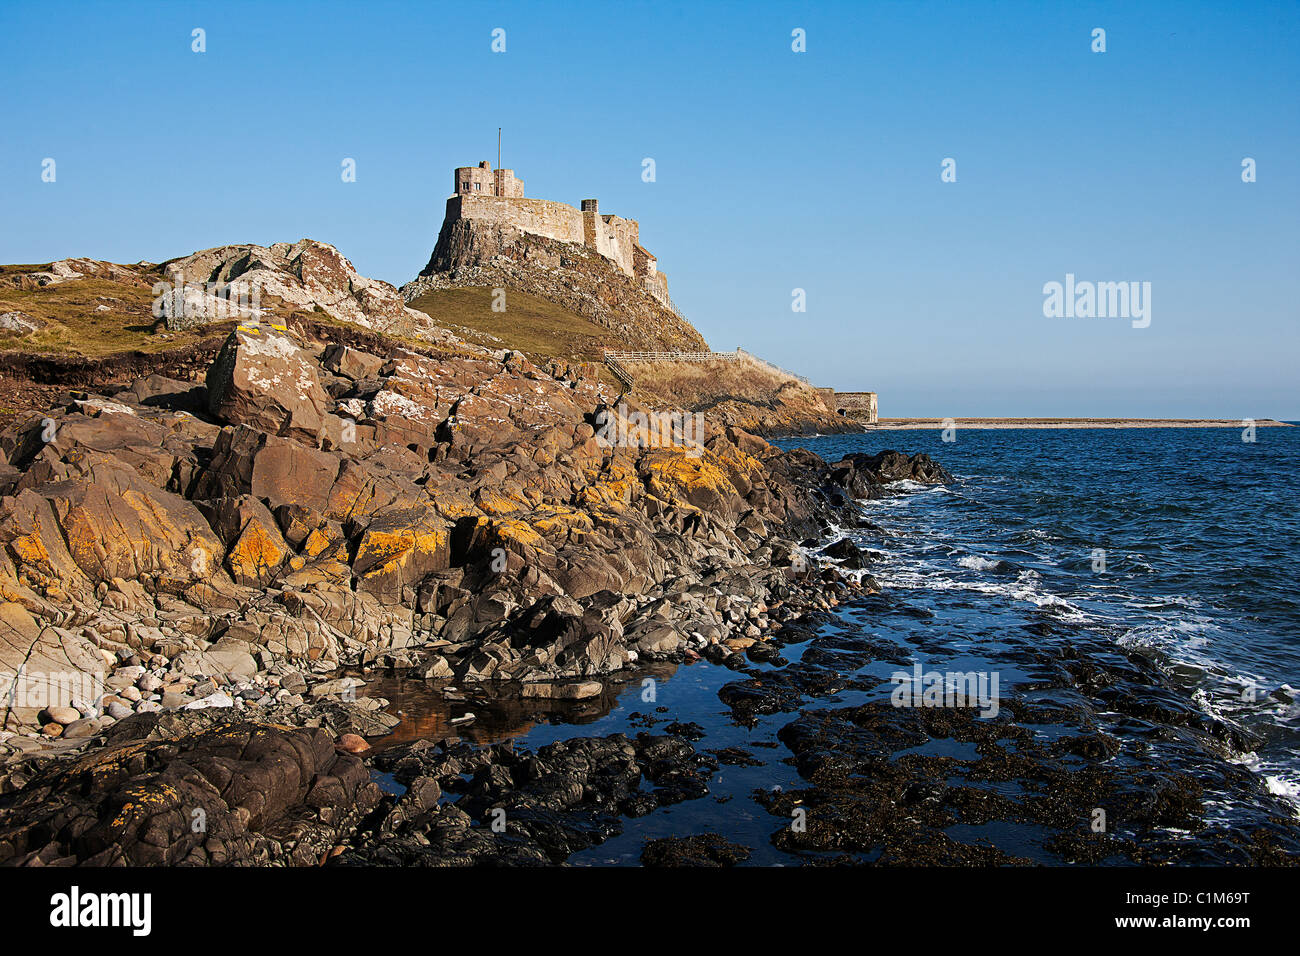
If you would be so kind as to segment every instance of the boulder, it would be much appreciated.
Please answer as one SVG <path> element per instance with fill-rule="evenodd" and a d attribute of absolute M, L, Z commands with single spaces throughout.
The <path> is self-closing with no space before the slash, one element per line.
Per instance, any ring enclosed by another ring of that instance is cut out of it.
<path fill-rule="evenodd" d="M 378 802 L 380 793 L 360 759 L 336 749 L 332 733 L 323 728 L 288 729 L 232 720 L 212 710 L 181 715 L 137 715 L 115 725 L 107 747 L 74 759 L 48 764 L 0 808 L 0 865 L 221 865 L 277 862 L 292 865 L 316 865 Z"/>
<path fill-rule="evenodd" d="M 289 332 L 265 326 L 241 326 L 231 333 L 208 373 L 206 383 L 208 394 L 208 411 L 219 420 L 231 424 L 246 424 L 272 435 L 299 439 L 315 445 L 323 426 L 323 416 L 330 399 L 321 384 L 318 367 L 313 357 L 296 343 Z"/>

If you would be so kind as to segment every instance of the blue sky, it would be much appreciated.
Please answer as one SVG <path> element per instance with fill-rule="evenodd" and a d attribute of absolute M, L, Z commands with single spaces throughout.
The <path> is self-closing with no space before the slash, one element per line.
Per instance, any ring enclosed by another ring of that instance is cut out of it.
<path fill-rule="evenodd" d="M 602 209 L 640 220 L 642 241 L 668 274 L 673 297 L 716 349 L 742 347 L 839 389 L 877 389 L 883 415 L 1015 415 L 1300 416 L 1300 7 L 1295 3 L 581 3 L 61 4 L 1 2 L 0 262 L 40 262 L 77 254 L 116 261 L 161 260 L 223 243 L 320 239 L 336 244 L 361 272 L 401 285 L 424 267 L 439 229 L 454 166 L 495 159 L 497 126 L 505 127 L 505 164 L 525 180 L 528 195 L 571 202 L 598 196 Z M 1042 286 L 1070 274 L 1091 281 L 1150 281 L 1151 326 L 1135 330 L 1126 319 L 1044 318 Z M 1242 158 L 1256 159 L 1258 182 L 1241 182 Z M 191 52 L 192 28 L 206 29 L 207 53 Z M 41 182 L 43 158 L 57 160 L 57 182 Z M 357 182 L 340 181 L 343 158 L 356 159 Z M 491 30 L 506 29 L 506 53 L 491 52 Z M 791 312 L 792 289 L 806 289 L 807 312 Z M 940 182 L 941 161 L 956 160 L 957 182 Z M 807 53 L 791 51 L 793 28 L 806 30 Z M 1106 29 L 1106 53 L 1091 52 L 1095 27 Z M 641 181 L 643 158 L 656 160 L 656 182 Z"/>

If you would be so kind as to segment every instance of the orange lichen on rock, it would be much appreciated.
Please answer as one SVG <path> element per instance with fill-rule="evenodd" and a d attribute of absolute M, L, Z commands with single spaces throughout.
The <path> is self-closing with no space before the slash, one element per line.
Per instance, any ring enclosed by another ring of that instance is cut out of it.
<path fill-rule="evenodd" d="M 478 507 L 487 515 L 500 515 L 518 512 L 527 506 L 527 502 L 522 495 L 501 494 L 487 489 L 480 489 L 476 499 Z"/>
<path fill-rule="evenodd" d="M 725 472 L 710 454 L 694 456 L 681 452 L 664 450 L 651 453 L 641 463 L 647 479 L 647 487 L 650 492 L 675 506 L 688 506 L 710 510 L 725 510 L 729 501 L 737 496 L 737 491 Z"/>
<path fill-rule="evenodd" d="M 260 520 L 252 519 L 246 526 L 227 554 L 226 563 L 233 578 L 239 583 L 266 583 L 289 557 L 290 553 L 276 530 L 265 527 Z"/>
<path fill-rule="evenodd" d="M 541 505 L 534 513 L 530 520 L 533 528 L 543 536 L 565 535 L 574 531 L 589 532 L 594 528 L 592 517 L 584 512 L 571 507 L 556 505 Z"/>

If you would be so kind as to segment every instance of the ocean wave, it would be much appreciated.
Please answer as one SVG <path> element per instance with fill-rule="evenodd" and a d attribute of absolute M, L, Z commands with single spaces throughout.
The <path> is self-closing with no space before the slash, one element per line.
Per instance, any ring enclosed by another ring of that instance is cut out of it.
<path fill-rule="evenodd" d="M 875 576 L 882 586 L 914 590 L 964 591 L 1018 600 L 1054 614 L 1065 623 L 1085 624 L 1093 620 L 1088 614 L 1069 601 L 1024 580 L 1003 582 L 981 579 L 965 579 L 949 576 L 942 573 L 909 571 L 900 569 L 879 569 Z"/>
<path fill-rule="evenodd" d="M 900 479 L 883 483 L 883 487 L 893 491 L 900 491 L 912 493 L 922 492 L 949 493 L 948 488 L 943 485 L 927 484 L 908 479 Z"/>
<path fill-rule="evenodd" d="M 984 558 L 978 555 L 968 555 L 958 559 L 957 564 L 962 567 L 974 570 L 995 570 L 1005 563 L 995 559 Z"/>
<path fill-rule="evenodd" d="M 1026 449 L 1027 469 L 997 475 L 998 469 L 1017 465 L 1003 455 L 971 465 L 977 474 L 963 474 L 959 493 L 906 480 L 890 483 L 890 495 L 863 503 L 863 516 L 886 527 L 890 549 L 873 562 L 873 575 L 886 590 L 959 592 L 960 621 L 981 628 L 981 595 L 988 597 L 986 634 L 992 634 L 997 617 L 1016 604 L 1026 604 L 1152 662 L 1196 708 L 1225 724 L 1265 736 L 1260 756 L 1242 760 L 1274 794 L 1300 809 L 1300 747 L 1292 743 L 1300 718 L 1295 691 L 1280 678 L 1296 674 L 1296 647 L 1291 638 L 1300 608 L 1291 590 L 1296 564 L 1284 542 L 1294 539 L 1295 510 L 1264 511 L 1235 481 L 1223 487 L 1239 494 L 1205 501 L 1186 493 L 1184 466 L 1152 476 L 1149 463 L 1128 472 L 1105 467 L 1106 451 L 1093 448 L 1088 455 L 1062 464 Z M 1091 570 L 1098 548 L 1107 551 L 1109 568 L 1103 574 Z M 864 545 L 882 552 L 875 537 Z M 1252 501 L 1251 519 L 1242 510 Z"/>
<path fill-rule="evenodd" d="M 1293 778 L 1289 778 L 1274 774 L 1264 773 L 1264 779 L 1265 785 L 1269 792 L 1284 799 L 1293 805 L 1295 809 L 1296 816 L 1300 818 L 1300 782 Z"/>

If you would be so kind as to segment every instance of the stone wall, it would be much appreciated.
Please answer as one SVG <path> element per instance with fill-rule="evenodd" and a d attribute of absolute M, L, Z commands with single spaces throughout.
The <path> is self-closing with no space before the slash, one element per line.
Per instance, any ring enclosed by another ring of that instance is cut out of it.
<path fill-rule="evenodd" d="M 666 296 L 666 279 L 658 272 L 656 260 L 639 246 L 639 225 L 637 221 L 613 215 L 600 215 L 594 200 L 585 200 L 583 211 L 561 202 L 517 197 L 505 197 L 472 192 L 457 195 L 447 200 L 447 220 L 466 219 L 481 220 L 494 225 L 509 226 L 543 237 L 586 245 L 612 261 L 628 276 L 652 280 L 646 283 L 647 290 L 659 296 Z M 468 172 L 480 172 L 471 166 Z"/>
<path fill-rule="evenodd" d="M 639 244 L 639 225 L 636 221 L 613 215 L 597 216 L 597 241 L 596 250 L 615 262 L 621 270 L 630 275 L 637 275 L 634 250 Z"/>
<path fill-rule="evenodd" d="M 583 214 L 573 207 L 563 203 L 537 199 L 500 197 L 470 194 L 453 197 L 447 201 L 446 217 L 450 222 L 459 219 L 475 219 L 502 226 L 512 226 L 526 232 L 566 242 L 585 244 Z"/>
<path fill-rule="evenodd" d="M 878 422 L 878 398 L 876 392 L 840 392 L 825 388 L 827 404 L 838 414 L 869 424 Z"/>

